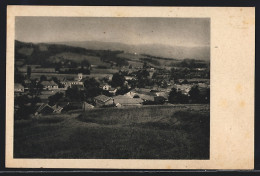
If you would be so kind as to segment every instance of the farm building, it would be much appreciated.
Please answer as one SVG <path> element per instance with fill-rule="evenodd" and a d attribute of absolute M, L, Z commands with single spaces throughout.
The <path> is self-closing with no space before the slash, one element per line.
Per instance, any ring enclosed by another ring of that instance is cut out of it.
<path fill-rule="evenodd" d="M 113 99 L 110 97 L 108 97 L 104 95 L 100 95 L 94 98 L 94 102 L 95 102 L 97 107 L 99 107 L 113 105 Z"/>
<path fill-rule="evenodd" d="M 42 81 L 40 84 L 42 85 L 44 90 L 53 90 L 58 89 L 58 85 L 53 81 Z"/>
<path fill-rule="evenodd" d="M 143 101 L 142 99 L 138 98 L 132 98 L 128 96 L 124 95 L 119 95 L 114 97 L 113 96 L 113 100 L 116 107 L 126 107 L 137 106 L 141 106 Z"/>
<path fill-rule="evenodd" d="M 22 84 L 15 83 L 14 86 L 14 92 L 21 93 L 19 92 L 24 92 L 24 86 L 20 85 Z"/>
<path fill-rule="evenodd" d="M 135 89 L 134 89 L 127 93 L 126 95 L 131 97 L 134 98 L 140 98 L 145 101 L 152 101 L 156 100 L 153 98 L 157 95 L 155 93 L 151 92 L 151 89 L 139 88 Z"/>
<path fill-rule="evenodd" d="M 175 88 L 177 89 L 175 90 L 182 92 L 182 94 L 188 95 L 190 90 L 191 90 L 191 89 L 193 85 L 191 84 L 176 84 L 172 87 Z"/>
<path fill-rule="evenodd" d="M 169 92 L 167 91 L 162 91 L 154 90 L 143 88 L 139 88 L 139 89 L 137 88 L 132 90 L 126 94 L 124 94 L 132 98 L 139 98 L 143 100 L 143 101 L 154 102 L 161 103 L 167 100 L 168 98 L 168 96 Z"/>
<path fill-rule="evenodd" d="M 44 114 L 50 114 L 54 112 L 54 111 L 53 107 L 52 107 L 46 103 L 42 103 L 37 109 L 35 113 L 35 115 Z"/>

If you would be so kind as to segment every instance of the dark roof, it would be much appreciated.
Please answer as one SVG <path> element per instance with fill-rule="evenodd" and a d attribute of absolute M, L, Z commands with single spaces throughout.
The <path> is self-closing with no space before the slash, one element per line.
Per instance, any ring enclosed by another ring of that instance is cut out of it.
<path fill-rule="evenodd" d="M 96 97 L 95 98 L 95 99 L 103 102 L 109 101 L 111 98 L 112 97 L 108 97 L 104 95 L 100 95 Z"/>
<path fill-rule="evenodd" d="M 49 113 L 54 111 L 54 109 L 50 106 L 47 104 L 42 104 L 36 111 L 36 112 L 43 113 Z"/>

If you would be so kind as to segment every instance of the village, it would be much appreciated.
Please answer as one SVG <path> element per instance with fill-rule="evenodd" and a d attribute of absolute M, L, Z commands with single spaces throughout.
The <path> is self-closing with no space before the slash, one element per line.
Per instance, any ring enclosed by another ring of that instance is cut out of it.
<path fill-rule="evenodd" d="M 166 160 L 179 159 L 210 159 L 210 153 L 210 86 L 211 82 L 210 23 L 210 19 L 135 17 L 126 18 L 100 17 L 50 17 L 17 17 L 14 56 L 14 79 L 11 91 L 14 93 L 14 99 L 13 126 L 13 158 L 54 159 L 160 159 Z"/>
<path fill-rule="evenodd" d="M 179 76 L 177 80 L 175 76 L 180 72 L 187 71 L 188 68 L 171 68 L 170 72 L 165 69 L 155 68 L 144 62 L 143 67 L 121 67 L 119 71 L 113 74 L 102 74 L 102 76 L 96 77 L 96 74 L 84 74 L 79 72 L 71 74 L 62 74 L 56 71 L 55 68 L 44 68 L 40 65 L 26 65 L 16 68 L 14 89 L 15 97 L 15 119 L 24 119 L 38 117 L 42 115 L 56 113 L 65 113 L 69 111 L 78 110 L 86 111 L 99 108 L 116 108 L 139 107 L 149 105 L 190 104 L 208 104 L 210 100 L 209 93 L 210 88 L 209 79 L 195 77 L 198 75 L 194 75 L 195 78 L 186 79 Z M 205 68 L 194 68 L 196 74 L 205 72 Z"/>

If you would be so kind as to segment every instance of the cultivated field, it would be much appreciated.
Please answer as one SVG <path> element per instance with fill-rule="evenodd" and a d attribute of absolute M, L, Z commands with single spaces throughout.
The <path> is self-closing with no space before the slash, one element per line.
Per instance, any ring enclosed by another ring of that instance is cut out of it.
<path fill-rule="evenodd" d="M 95 109 L 85 112 L 72 112 L 64 114 L 43 116 L 38 119 L 15 121 L 14 140 L 14 158 L 71 158 L 124 159 L 209 159 L 209 105 L 164 105 L 162 106 L 143 106 L 139 108 L 120 109 L 112 108 Z"/>

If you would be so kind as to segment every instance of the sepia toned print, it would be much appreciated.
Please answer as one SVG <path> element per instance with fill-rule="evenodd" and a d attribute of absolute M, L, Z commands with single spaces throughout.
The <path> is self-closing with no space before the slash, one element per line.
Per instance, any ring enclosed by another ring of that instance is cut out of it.
<path fill-rule="evenodd" d="M 71 15 L 58 15 L 62 7 L 51 10 L 50 16 L 43 16 L 38 13 L 29 16 L 26 11 L 11 17 L 13 21 L 9 26 L 13 31 L 12 37 L 13 49 L 7 49 L 8 56 L 13 56 L 13 81 L 10 95 L 14 106 L 12 116 L 7 115 L 7 143 L 10 147 L 7 151 L 7 166 L 34 167 L 126 168 L 234 168 L 250 168 L 251 159 L 251 133 L 247 133 L 247 143 L 240 145 L 240 149 L 248 147 L 248 155 L 244 153 L 236 156 L 236 161 L 225 165 L 223 161 L 228 161 L 228 153 L 238 153 L 238 143 L 243 137 L 243 131 L 237 130 L 242 123 L 237 113 L 235 122 L 232 114 L 235 104 L 230 104 L 236 96 L 241 116 L 248 109 L 246 124 L 251 125 L 251 100 L 241 99 L 245 89 L 241 81 L 247 79 L 247 87 L 252 83 L 248 73 L 244 73 L 240 80 L 228 74 L 223 77 L 223 71 L 231 64 L 227 73 L 238 73 L 232 66 L 240 67 L 233 58 L 222 60 L 223 53 L 228 53 L 216 32 L 224 34 L 227 32 L 220 29 L 217 24 L 227 25 L 213 14 L 214 9 L 201 9 L 202 14 L 195 15 L 196 8 L 188 12 L 186 7 L 178 11 L 184 16 L 159 14 L 160 8 L 155 8 L 154 15 L 149 14 L 143 15 L 135 8 L 137 13 L 114 17 L 109 12 L 121 14 L 122 8 L 110 7 L 98 15 L 90 15 L 91 7 L 86 7 L 89 11 L 83 16 L 76 16 L 72 7 Z M 245 30 L 246 23 L 231 22 L 233 35 L 241 35 L 238 30 Z M 235 92 L 239 93 L 239 98 L 229 91 L 234 82 Z M 223 97 L 220 92 L 225 86 L 224 94 L 228 92 L 230 96 Z M 234 9 L 230 8 L 230 13 L 239 13 Z M 124 12 L 129 12 L 130 8 L 124 8 Z M 247 8 L 244 13 L 251 15 Z M 237 44 L 228 49 L 237 48 Z M 229 33 L 229 40 L 234 36 Z M 184 11 L 188 16 L 183 15 Z M 8 60 L 7 65 L 11 66 Z M 229 144 L 230 149 L 225 145 Z M 9 129 L 13 129 L 13 133 Z"/>
<path fill-rule="evenodd" d="M 210 19 L 194 18 L 109 18 L 59 17 L 16 17 L 15 36 L 15 66 L 14 103 L 15 107 L 14 120 L 14 158 L 67 158 L 122 159 L 209 159 L 209 132 L 210 118 L 209 113 L 210 91 Z"/>

